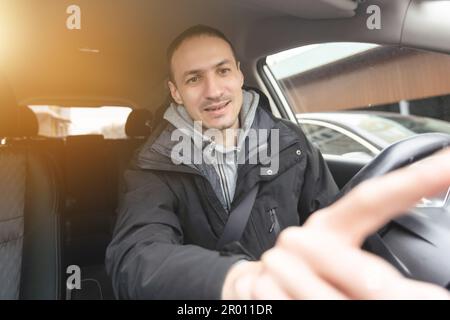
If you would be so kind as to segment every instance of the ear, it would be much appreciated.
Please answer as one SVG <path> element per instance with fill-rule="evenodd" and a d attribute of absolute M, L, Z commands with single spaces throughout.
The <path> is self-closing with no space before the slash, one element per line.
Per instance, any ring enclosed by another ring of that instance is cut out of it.
<path fill-rule="evenodd" d="M 237 65 L 237 69 L 240 77 L 241 87 L 244 85 L 244 76 L 241 70 L 240 66 L 240 62 L 238 60 Z"/>
<path fill-rule="evenodd" d="M 172 97 L 175 102 L 180 105 L 183 105 L 183 101 L 179 92 L 176 86 L 173 82 L 169 80 L 168 82 L 168 86 Z"/>

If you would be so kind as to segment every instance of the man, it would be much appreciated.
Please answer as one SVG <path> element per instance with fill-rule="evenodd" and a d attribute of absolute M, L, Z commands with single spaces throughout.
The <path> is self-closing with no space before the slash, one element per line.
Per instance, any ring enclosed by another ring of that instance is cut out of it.
<path fill-rule="evenodd" d="M 205 26 L 196 26 L 187 30 L 174 40 L 167 53 L 170 70 L 169 90 L 174 101 L 165 112 L 159 127 L 138 152 L 130 169 L 126 171 L 127 192 L 119 211 L 114 237 L 108 248 L 106 263 L 117 296 L 121 298 L 192 299 L 282 298 L 356 298 L 399 297 L 403 294 L 426 292 L 434 297 L 446 297 L 446 293 L 432 286 L 423 284 L 415 291 L 410 288 L 419 285 L 406 282 L 387 264 L 358 249 L 365 236 L 387 221 L 401 206 L 376 215 L 360 192 L 353 193 L 308 219 L 313 212 L 330 204 L 338 191 L 321 155 L 307 140 L 296 124 L 272 117 L 266 97 L 254 90 L 242 90 L 244 79 L 231 44 L 221 32 Z M 249 197 L 252 189 L 257 192 L 245 230 L 239 240 L 218 245 L 230 215 Z M 376 275 L 379 287 L 373 289 L 365 285 L 367 276 L 361 273 L 367 270 Z M 404 206 L 413 204 L 410 197 L 407 202 L 397 201 Z M 403 289 L 384 288 L 395 283 Z M 445 183 L 435 182 L 435 189 Z M 371 194 L 370 185 L 363 192 Z M 304 227 L 297 227 L 308 220 Z"/>

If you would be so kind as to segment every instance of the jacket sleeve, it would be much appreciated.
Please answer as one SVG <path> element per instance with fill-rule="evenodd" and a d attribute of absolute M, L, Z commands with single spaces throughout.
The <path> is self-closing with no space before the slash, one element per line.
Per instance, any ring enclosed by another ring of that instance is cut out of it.
<path fill-rule="evenodd" d="M 336 198 L 339 190 L 320 151 L 308 140 L 302 130 L 299 128 L 299 133 L 304 142 L 306 154 L 307 162 L 306 166 L 303 186 L 301 192 L 298 209 L 300 217 L 300 223 L 303 224 L 312 213 L 331 204 Z"/>
<path fill-rule="evenodd" d="M 220 299 L 224 278 L 231 265 L 242 259 L 247 259 L 242 255 L 221 255 L 218 251 L 214 251 L 193 245 L 183 245 L 183 232 L 176 214 L 177 208 L 177 199 L 168 186 L 154 173 L 148 171 L 128 170 L 125 174 L 125 180 L 127 187 L 127 192 L 118 210 L 118 216 L 112 241 L 107 248 L 106 257 L 106 265 L 107 271 L 111 278 L 116 297 L 124 299 Z"/>

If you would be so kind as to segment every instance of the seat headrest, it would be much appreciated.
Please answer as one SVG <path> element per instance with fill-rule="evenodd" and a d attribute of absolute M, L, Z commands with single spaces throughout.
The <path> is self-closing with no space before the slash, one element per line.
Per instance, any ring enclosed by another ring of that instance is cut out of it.
<path fill-rule="evenodd" d="M 4 108 L 0 105 L 0 137 L 9 137 L 13 138 L 22 137 L 33 137 L 38 135 L 39 127 L 37 118 L 34 112 L 27 106 L 17 106 L 14 108 Z"/>
<path fill-rule="evenodd" d="M 14 93 L 7 80 L 0 75 L 0 137 L 29 137 L 38 135 L 38 123 L 37 118 L 33 111 L 27 106 L 18 106 Z"/>
<path fill-rule="evenodd" d="M 4 77 L 0 75 L 0 137 L 9 137 L 13 138 L 20 137 L 30 137 L 38 135 L 39 127 L 36 115 L 34 113 L 31 109 L 26 106 L 18 106 L 17 103 L 16 98 L 12 89 L 8 82 Z"/>
<path fill-rule="evenodd" d="M 125 132 L 128 137 L 150 136 L 152 129 L 153 115 L 149 110 L 143 109 L 134 109 L 129 115 L 126 122 L 125 127 Z"/>

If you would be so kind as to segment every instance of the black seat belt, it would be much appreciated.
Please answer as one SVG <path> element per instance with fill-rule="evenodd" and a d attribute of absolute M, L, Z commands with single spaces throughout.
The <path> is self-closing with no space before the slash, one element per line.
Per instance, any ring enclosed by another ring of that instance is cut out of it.
<path fill-rule="evenodd" d="M 243 234 L 244 230 L 246 226 L 251 212 L 259 189 L 259 184 L 256 184 L 250 191 L 244 199 L 230 214 L 226 224 L 223 232 L 217 243 L 216 247 L 219 251 L 226 245 L 232 242 L 240 240 Z"/>

